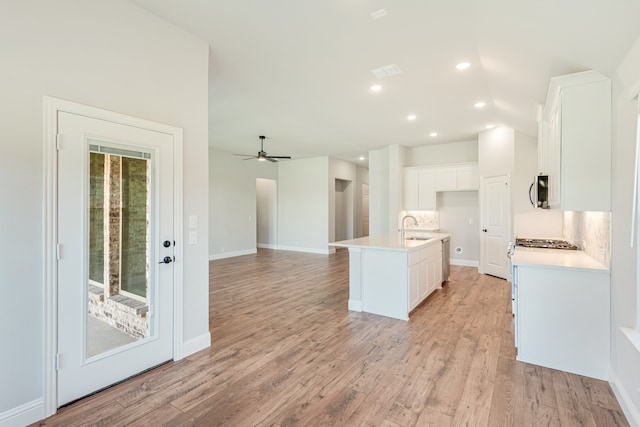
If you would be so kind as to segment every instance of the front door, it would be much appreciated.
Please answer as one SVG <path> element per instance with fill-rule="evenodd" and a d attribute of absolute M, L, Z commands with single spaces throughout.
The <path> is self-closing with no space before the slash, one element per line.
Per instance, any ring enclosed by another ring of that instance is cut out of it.
<path fill-rule="evenodd" d="M 173 358 L 173 274 L 174 246 L 173 140 L 171 135 L 61 111 L 58 115 L 58 224 L 58 291 L 57 308 L 58 342 L 57 403 L 59 407 Z"/>
<path fill-rule="evenodd" d="M 488 274 L 508 280 L 510 271 L 506 253 L 510 236 L 510 200 L 509 179 L 507 175 L 500 176 L 483 177 L 481 185 L 481 223 L 482 227 L 480 239 L 481 247 L 481 273 Z"/>

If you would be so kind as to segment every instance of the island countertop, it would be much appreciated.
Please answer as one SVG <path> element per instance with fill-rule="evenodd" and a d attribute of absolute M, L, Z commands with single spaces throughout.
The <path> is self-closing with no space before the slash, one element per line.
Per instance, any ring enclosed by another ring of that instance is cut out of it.
<path fill-rule="evenodd" d="M 373 236 L 368 236 L 355 239 L 339 241 L 328 244 L 334 247 L 357 248 L 379 249 L 399 251 L 408 251 L 438 243 L 443 239 L 452 235 L 445 233 L 437 233 L 433 232 L 425 233 L 417 233 L 406 230 L 406 238 L 402 240 L 400 232 L 396 232 Z M 411 240 L 411 236 L 424 237 L 430 237 L 430 240 Z"/>

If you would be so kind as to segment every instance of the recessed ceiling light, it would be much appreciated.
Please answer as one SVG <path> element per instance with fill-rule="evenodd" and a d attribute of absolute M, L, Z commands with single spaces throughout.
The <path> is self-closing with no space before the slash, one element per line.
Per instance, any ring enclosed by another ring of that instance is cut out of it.
<path fill-rule="evenodd" d="M 370 88 L 372 91 L 377 92 L 381 90 L 383 86 L 375 84 L 377 85 L 372 85 Z"/>
<path fill-rule="evenodd" d="M 438 136 L 438 133 L 436 132 L 432 132 L 429 134 L 431 137 L 435 137 Z"/>
<path fill-rule="evenodd" d="M 381 9 L 371 13 L 371 17 L 375 20 L 376 20 L 383 17 L 387 15 L 387 13 L 385 9 Z"/>
<path fill-rule="evenodd" d="M 363 156 L 360 156 L 359 159 L 361 161 L 363 161 L 367 159 Z"/>
<path fill-rule="evenodd" d="M 468 62 L 463 62 L 456 65 L 456 69 L 461 70 L 465 70 L 467 69 L 472 65 Z"/>
<path fill-rule="evenodd" d="M 492 129 L 496 126 L 493 124 L 487 124 L 486 127 L 486 129 Z"/>
<path fill-rule="evenodd" d="M 481 101 L 476 103 L 475 102 L 474 107 L 479 109 L 480 108 L 484 108 L 482 107 L 486 106 L 486 102 Z"/>
<path fill-rule="evenodd" d="M 412 121 L 414 121 L 415 120 L 417 116 L 415 115 L 408 115 L 407 118 L 407 120 Z"/>

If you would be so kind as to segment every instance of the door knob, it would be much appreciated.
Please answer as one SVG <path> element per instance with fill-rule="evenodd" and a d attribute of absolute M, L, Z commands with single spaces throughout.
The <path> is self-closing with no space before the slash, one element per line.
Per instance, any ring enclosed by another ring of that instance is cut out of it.
<path fill-rule="evenodd" d="M 169 248 L 171 245 L 171 241 L 167 240 L 166 239 L 163 243 L 163 245 L 165 248 Z"/>
<path fill-rule="evenodd" d="M 482 229 L 482 231 L 486 233 L 487 231 L 486 227 L 485 229 Z"/>
<path fill-rule="evenodd" d="M 159 264 L 168 264 L 172 262 L 173 261 L 172 257 L 168 256 L 165 256 L 162 261 L 159 262 Z"/>

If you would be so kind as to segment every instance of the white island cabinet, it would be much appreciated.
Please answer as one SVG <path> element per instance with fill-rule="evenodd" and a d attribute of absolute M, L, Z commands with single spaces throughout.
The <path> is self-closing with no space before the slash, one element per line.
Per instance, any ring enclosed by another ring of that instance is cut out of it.
<path fill-rule="evenodd" d="M 610 271 L 581 251 L 565 251 L 561 250 L 516 248 L 512 261 L 513 265 L 514 319 L 517 353 L 517 360 L 599 379 L 607 380 L 610 361 Z"/>
<path fill-rule="evenodd" d="M 349 310 L 366 312 L 408 321 L 410 312 L 437 288 L 441 288 L 442 278 L 442 238 L 451 235 L 442 233 L 432 233 L 430 240 L 402 240 L 399 232 L 331 243 L 331 246 L 349 248 Z"/>

